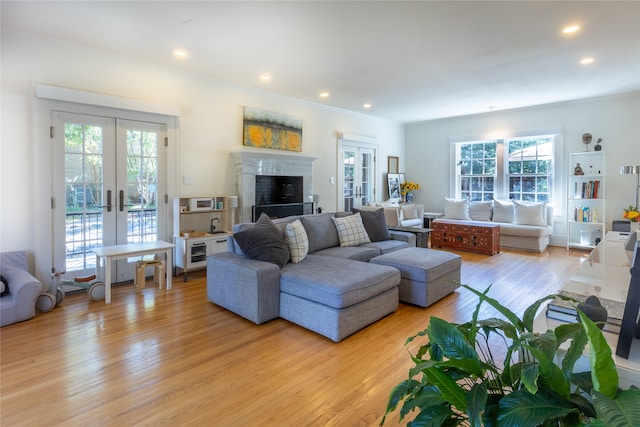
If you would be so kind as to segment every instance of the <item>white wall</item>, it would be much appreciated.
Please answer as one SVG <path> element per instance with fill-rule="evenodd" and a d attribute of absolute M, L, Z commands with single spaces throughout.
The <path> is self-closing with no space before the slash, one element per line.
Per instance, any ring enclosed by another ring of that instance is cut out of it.
<path fill-rule="evenodd" d="M 35 112 L 38 102 L 33 95 L 33 83 L 39 83 L 180 107 L 177 159 L 171 159 L 177 168 L 173 185 L 179 196 L 235 194 L 235 175 L 229 152 L 242 149 L 242 112 L 245 105 L 297 116 L 303 119 L 303 154 L 318 157 L 314 164 L 314 192 L 322 194 L 322 206 L 328 210 L 336 209 L 337 189 L 328 179 L 337 174 L 336 153 L 337 133 L 344 132 L 377 137 L 380 147 L 379 175 L 379 194 L 383 194 L 387 155 L 404 156 L 404 128 L 400 123 L 303 102 L 184 71 L 160 66 L 22 32 L 3 27 L 1 34 L 1 55 L 2 65 L 1 88 L 0 199 L 0 251 L 28 250 L 38 257 L 39 235 L 37 224 L 49 224 L 50 210 L 40 208 L 50 195 L 48 189 L 37 188 L 37 152 L 49 141 L 36 131 Z M 193 186 L 182 185 L 182 177 L 186 174 L 193 176 Z M 47 260 L 36 260 L 37 264 L 47 264 Z"/>
<path fill-rule="evenodd" d="M 563 157 L 559 160 L 559 180 L 564 183 L 567 175 L 567 153 L 586 150 L 580 139 L 583 133 L 590 132 L 594 139 L 588 150 L 592 150 L 598 138 L 603 137 L 602 147 L 607 159 L 606 201 L 607 231 L 613 219 L 621 219 L 623 209 L 634 202 L 635 177 L 619 175 L 621 165 L 640 165 L 640 92 L 623 95 L 573 102 L 471 116 L 415 123 L 406 126 L 406 139 L 405 168 L 407 179 L 418 182 L 423 188 L 415 193 L 416 202 L 425 204 L 425 210 L 442 212 L 444 208 L 444 198 L 451 195 L 449 180 L 451 169 L 450 138 L 471 136 L 483 138 L 502 135 L 509 132 L 556 128 L 561 128 L 563 136 Z M 566 234 L 565 206 L 558 206 L 555 212 L 564 216 L 556 218 L 554 243 L 562 245 Z M 560 200 L 565 199 L 562 193 Z"/>

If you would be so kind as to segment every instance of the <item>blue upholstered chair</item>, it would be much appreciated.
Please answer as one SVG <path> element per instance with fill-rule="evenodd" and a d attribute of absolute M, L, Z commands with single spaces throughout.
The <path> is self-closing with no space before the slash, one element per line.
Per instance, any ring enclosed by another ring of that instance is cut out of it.
<path fill-rule="evenodd" d="M 36 301 L 38 297 L 43 291 L 43 285 L 30 273 L 26 251 L 0 253 L 0 274 L 6 279 L 8 290 L 0 299 L 0 326 L 4 326 L 29 319 L 35 316 L 36 308 Z"/>

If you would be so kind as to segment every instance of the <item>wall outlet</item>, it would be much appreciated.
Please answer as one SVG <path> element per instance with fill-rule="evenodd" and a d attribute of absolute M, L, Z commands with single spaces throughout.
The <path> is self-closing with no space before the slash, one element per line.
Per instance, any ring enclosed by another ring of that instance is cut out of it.
<path fill-rule="evenodd" d="M 335 185 L 335 177 L 330 177 L 330 183 L 331 185 Z"/>

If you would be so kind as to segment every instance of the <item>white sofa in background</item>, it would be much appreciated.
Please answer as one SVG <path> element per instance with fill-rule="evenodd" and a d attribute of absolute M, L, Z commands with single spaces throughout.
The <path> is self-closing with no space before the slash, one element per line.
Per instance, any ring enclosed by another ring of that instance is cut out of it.
<path fill-rule="evenodd" d="M 460 200 L 446 198 L 445 202 L 444 217 L 432 220 L 432 223 L 440 220 L 465 222 L 472 221 L 477 221 L 500 225 L 500 248 L 514 249 L 544 253 L 549 243 L 553 228 L 553 207 L 545 203 L 533 203 L 509 200 L 479 201 L 470 202 L 466 199 Z"/>

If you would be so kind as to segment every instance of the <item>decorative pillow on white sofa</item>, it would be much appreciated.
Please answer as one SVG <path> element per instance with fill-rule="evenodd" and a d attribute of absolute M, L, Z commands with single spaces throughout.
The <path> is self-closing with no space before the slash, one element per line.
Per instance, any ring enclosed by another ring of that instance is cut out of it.
<path fill-rule="evenodd" d="M 291 257 L 291 261 L 294 263 L 299 263 L 305 258 L 309 250 L 309 241 L 304 227 L 301 221 L 298 219 L 286 225 L 285 232 L 286 241 L 288 245 Z"/>
<path fill-rule="evenodd" d="M 493 202 L 489 201 L 472 201 L 469 205 L 469 215 L 472 220 L 477 221 L 491 221 L 492 215 L 492 208 Z"/>
<path fill-rule="evenodd" d="M 333 217 L 332 219 L 336 227 L 340 243 L 340 246 L 357 246 L 364 243 L 371 243 L 370 239 L 363 224 L 360 213 L 355 214 L 340 218 Z"/>
<path fill-rule="evenodd" d="M 544 215 L 546 206 L 545 203 L 538 202 L 514 201 L 515 213 L 515 218 L 514 223 L 522 225 L 547 226 Z"/>
<path fill-rule="evenodd" d="M 514 203 L 511 201 L 507 201 L 494 199 L 493 214 L 492 219 L 494 222 L 513 223 L 514 221 Z"/>
<path fill-rule="evenodd" d="M 461 199 L 445 198 L 444 218 L 452 219 L 467 220 L 471 220 L 469 213 L 469 203 L 468 199 Z"/>

